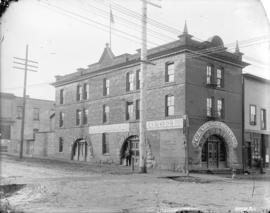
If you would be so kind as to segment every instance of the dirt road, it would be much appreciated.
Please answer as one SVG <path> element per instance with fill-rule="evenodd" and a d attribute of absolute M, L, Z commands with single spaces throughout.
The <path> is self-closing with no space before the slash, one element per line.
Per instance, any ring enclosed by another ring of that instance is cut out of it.
<path fill-rule="evenodd" d="M 270 183 L 269 179 L 262 179 L 254 181 L 251 179 L 234 179 L 210 175 L 191 174 L 191 178 L 187 179 L 182 174 L 160 171 L 151 171 L 147 174 L 132 174 L 129 168 L 116 165 L 109 165 L 83 164 L 63 162 L 49 160 L 31 159 L 26 159 L 20 161 L 13 157 L 1 157 L 1 185 L 14 184 L 26 184 L 24 187 L 7 198 L 10 204 L 16 208 L 25 212 L 125 212 L 155 212 L 176 207 L 190 206 L 202 208 L 207 212 L 227 212 L 238 207 L 251 207 L 259 210 L 267 208 L 270 209 Z M 166 178 L 167 175 L 172 176 L 181 175 L 177 178 Z"/>

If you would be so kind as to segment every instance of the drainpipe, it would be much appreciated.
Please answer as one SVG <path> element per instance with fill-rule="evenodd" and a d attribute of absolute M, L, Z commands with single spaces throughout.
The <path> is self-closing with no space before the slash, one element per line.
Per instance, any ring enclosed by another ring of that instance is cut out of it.
<path fill-rule="evenodd" d="M 245 165 L 246 156 L 245 155 L 245 80 L 243 74 L 242 75 L 242 94 L 241 92 L 242 96 L 242 148 L 241 146 L 242 150 L 242 164 L 243 172 L 244 172 L 246 168 Z"/>

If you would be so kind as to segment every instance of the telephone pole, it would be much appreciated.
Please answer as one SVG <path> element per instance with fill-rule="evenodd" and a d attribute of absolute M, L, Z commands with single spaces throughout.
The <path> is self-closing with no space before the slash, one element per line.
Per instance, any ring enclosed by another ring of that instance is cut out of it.
<path fill-rule="evenodd" d="M 141 0 L 142 2 L 142 13 L 141 22 L 142 26 L 141 37 L 141 47 L 140 66 L 141 78 L 140 99 L 140 119 L 139 130 L 140 134 L 139 143 L 139 154 L 140 152 L 139 159 L 139 172 L 141 173 L 145 173 L 147 172 L 146 163 L 146 137 L 145 133 L 146 129 L 146 107 L 147 107 L 145 98 L 146 96 L 146 82 L 147 64 L 150 62 L 147 62 L 147 4 L 160 8 L 160 6 L 149 1 L 145 0 Z"/>
<path fill-rule="evenodd" d="M 24 70 L 24 79 L 23 98 L 23 102 L 22 115 L 21 134 L 20 149 L 20 153 L 19 157 L 22 158 L 23 156 L 23 147 L 24 135 L 25 117 L 26 96 L 27 78 L 27 73 L 28 71 L 37 72 L 35 69 L 39 67 L 35 66 L 39 63 L 28 59 L 28 45 L 26 45 L 26 49 L 25 58 L 22 58 L 14 57 L 15 60 L 18 60 L 13 62 L 18 66 L 13 66 L 13 68 L 21 70 Z"/>

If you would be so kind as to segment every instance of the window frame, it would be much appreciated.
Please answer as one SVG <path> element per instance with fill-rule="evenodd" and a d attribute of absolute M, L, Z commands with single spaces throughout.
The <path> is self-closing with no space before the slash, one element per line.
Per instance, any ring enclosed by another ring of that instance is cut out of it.
<path fill-rule="evenodd" d="M 102 118 L 103 123 L 105 123 L 109 122 L 110 107 L 107 105 L 103 105 L 103 120 Z"/>
<path fill-rule="evenodd" d="M 212 64 L 208 64 L 206 67 L 206 84 L 209 85 L 214 83 L 214 66 Z M 210 67 L 210 71 L 209 69 Z"/>
<path fill-rule="evenodd" d="M 102 154 L 104 155 L 108 155 L 109 153 L 109 149 L 110 151 L 109 146 L 109 134 L 107 133 L 102 133 Z"/>
<path fill-rule="evenodd" d="M 40 109 L 36 107 L 34 108 L 33 109 L 33 120 L 35 121 L 39 121 L 40 119 Z"/>
<path fill-rule="evenodd" d="M 224 86 L 224 68 L 222 67 L 218 67 L 216 71 L 216 84 L 218 88 L 223 88 Z M 220 72 L 220 76 L 218 76 L 219 71 L 218 73 L 219 70 Z"/>
<path fill-rule="evenodd" d="M 83 89 L 82 85 L 78 84 L 80 85 L 77 85 L 76 98 L 77 101 L 79 101 L 83 100 Z"/>
<path fill-rule="evenodd" d="M 136 71 L 136 90 L 140 90 L 141 88 L 141 70 L 139 69 L 137 70 Z"/>
<path fill-rule="evenodd" d="M 80 109 L 76 109 L 76 126 L 80 126 L 82 123 L 82 110 Z"/>
<path fill-rule="evenodd" d="M 61 153 L 63 152 L 63 141 L 64 141 L 62 137 L 59 137 L 58 142 L 58 152 Z"/>
<path fill-rule="evenodd" d="M 59 126 L 60 128 L 64 126 L 64 115 L 65 117 L 64 112 L 59 112 Z"/>
<path fill-rule="evenodd" d="M 249 107 L 249 124 L 253 126 L 255 126 L 257 122 L 257 109 L 256 105 L 252 104 L 250 104 Z M 252 112 L 252 107 L 254 107 L 255 111 L 255 113 L 253 117 L 254 117 L 254 121 L 252 120 L 252 116 L 251 112 L 252 114 L 251 110 Z"/>
<path fill-rule="evenodd" d="M 17 106 L 16 109 L 16 119 L 22 119 L 23 115 L 23 106 Z"/>
<path fill-rule="evenodd" d="M 63 88 L 59 90 L 61 91 L 59 92 L 60 94 L 59 95 L 59 100 L 60 98 L 59 103 L 60 104 L 64 104 L 64 89 Z"/>
<path fill-rule="evenodd" d="M 175 96 L 171 94 L 167 95 L 165 97 L 165 116 L 167 117 L 176 115 L 175 114 Z M 174 109 L 173 110 L 173 111 L 172 115 L 170 112 L 171 112 L 170 108 Z M 171 99 L 170 101 L 171 97 L 173 100 L 173 104 L 171 104 Z"/>
<path fill-rule="evenodd" d="M 267 121 L 266 118 L 267 120 L 266 112 L 267 114 L 266 109 L 262 108 L 261 107 L 260 114 L 260 120 L 261 130 L 266 130 L 267 128 Z"/>
<path fill-rule="evenodd" d="M 217 101 L 217 116 L 222 119 L 223 119 L 225 115 L 224 111 L 225 112 L 224 108 L 226 107 L 224 107 L 225 103 L 224 98 L 218 98 Z M 219 101 L 221 104 L 221 109 L 219 109 Z"/>
<path fill-rule="evenodd" d="M 209 118 L 210 117 L 214 116 L 214 98 L 213 96 L 211 97 L 207 97 L 206 102 L 206 114 Z M 211 103 L 210 105 L 207 103 Z M 209 101 L 211 102 L 208 102 Z"/>
<path fill-rule="evenodd" d="M 89 110 L 85 108 L 82 110 L 82 123 L 83 125 L 87 125 L 88 123 L 88 118 Z"/>
<path fill-rule="evenodd" d="M 130 101 L 127 101 L 126 104 L 126 120 L 128 121 L 133 119 L 134 117 L 134 110 L 135 112 L 134 107 L 134 102 Z M 129 106 L 132 106 L 132 112 L 129 111 L 130 107 L 129 109 Z"/>
<path fill-rule="evenodd" d="M 83 86 L 83 100 L 88 100 L 89 98 L 90 92 L 90 88 L 89 83 L 84 83 Z"/>
<path fill-rule="evenodd" d="M 165 82 L 168 83 L 175 82 L 175 63 L 171 61 L 170 62 L 166 62 L 165 65 Z M 169 73 L 170 70 L 169 69 L 170 66 L 173 66 L 173 73 Z M 172 77 L 172 79 L 169 78 Z"/>
<path fill-rule="evenodd" d="M 138 120 L 140 119 L 140 99 L 138 99 L 136 100 L 135 113 L 135 119 Z"/>
<path fill-rule="evenodd" d="M 110 80 L 106 78 L 103 78 L 103 96 L 108 96 L 110 92 Z"/>

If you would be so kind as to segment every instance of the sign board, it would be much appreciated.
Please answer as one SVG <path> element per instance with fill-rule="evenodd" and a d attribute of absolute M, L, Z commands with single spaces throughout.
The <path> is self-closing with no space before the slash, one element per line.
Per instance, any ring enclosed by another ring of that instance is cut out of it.
<path fill-rule="evenodd" d="M 107 125 L 91 126 L 89 128 L 89 134 L 107 133 L 118 132 L 128 132 L 129 130 L 129 123 L 123 123 L 121 124 L 115 124 Z"/>
<path fill-rule="evenodd" d="M 147 130 L 158 130 L 175 129 L 179 129 L 183 128 L 183 119 L 181 118 L 179 119 L 174 119 L 162 120 L 150 121 L 146 122 L 146 126 Z"/>

